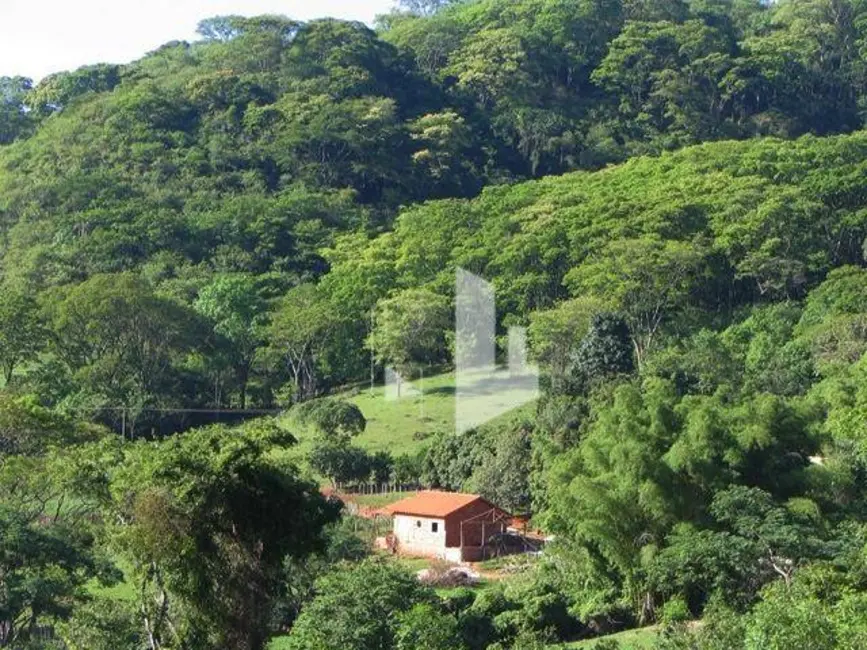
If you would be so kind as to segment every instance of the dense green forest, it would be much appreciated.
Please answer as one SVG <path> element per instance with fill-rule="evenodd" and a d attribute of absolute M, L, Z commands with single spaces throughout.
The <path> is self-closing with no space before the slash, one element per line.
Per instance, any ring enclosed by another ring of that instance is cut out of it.
<path fill-rule="evenodd" d="M 867 2 L 860 0 L 408 0 L 372 28 L 338 20 L 220 17 L 203 20 L 194 43 L 172 42 L 127 65 L 98 64 L 42 79 L 0 78 L 0 648 L 90 650 L 260 650 L 279 633 L 293 650 L 531 650 L 656 623 L 659 650 L 856 650 L 867 646 Z M 355 442 L 368 423 L 359 408 L 339 397 L 392 366 L 408 377 L 451 368 L 455 271 L 460 267 L 486 278 L 496 288 L 498 332 L 525 325 L 544 388 L 536 405 L 460 437 L 444 430 L 424 439 L 418 454 L 371 453 Z M 355 520 L 319 492 L 322 480 L 345 484 L 388 481 L 479 492 L 555 537 L 528 569 L 483 590 L 432 591 L 395 563 L 372 554 Z M 315 433 L 311 450 L 301 455 L 283 416 Z M 595 647 L 612 650 L 618 642 L 602 637 Z"/>

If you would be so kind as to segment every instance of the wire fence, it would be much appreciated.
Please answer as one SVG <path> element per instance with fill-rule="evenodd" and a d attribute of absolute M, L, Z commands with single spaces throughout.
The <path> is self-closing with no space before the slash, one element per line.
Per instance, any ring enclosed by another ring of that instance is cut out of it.
<path fill-rule="evenodd" d="M 63 411 L 82 415 L 113 430 L 124 438 L 132 440 L 143 438 L 151 439 L 163 437 L 192 428 L 215 424 L 237 425 L 253 418 L 268 416 L 276 416 L 285 413 L 285 409 L 268 409 L 256 408 L 242 409 L 146 407 L 140 408 L 123 406 L 99 407 L 62 407 Z"/>
<path fill-rule="evenodd" d="M 417 483 L 401 483 L 386 482 L 382 483 L 342 484 L 338 483 L 335 487 L 340 493 L 357 496 L 368 496 L 398 494 L 418 491 L 423 488 Z"/>

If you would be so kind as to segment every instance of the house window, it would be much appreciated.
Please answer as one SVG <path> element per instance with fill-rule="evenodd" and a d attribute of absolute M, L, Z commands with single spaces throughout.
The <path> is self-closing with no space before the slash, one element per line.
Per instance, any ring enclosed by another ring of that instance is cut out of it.
<path fill-rule="evenodd" d="M 438 531 L 438 522 L 432 522 L 431 527 L 431 532 L 433 533 L 437 533 Z"/>
<path fill-rule="evenodd" d="M 422 524 L 420 520 L 417 520 L 416 523 L 417 528 L 421 528 Z"/>

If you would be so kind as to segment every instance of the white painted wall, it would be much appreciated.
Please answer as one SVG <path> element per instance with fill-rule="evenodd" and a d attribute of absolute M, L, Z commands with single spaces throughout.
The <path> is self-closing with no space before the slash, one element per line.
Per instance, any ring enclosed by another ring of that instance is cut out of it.
<path fill-rule="evenodd" d="M 437 556 L 446 556 L 446 541 L 445 520 L 405 515 L 394 515 L 393 531 L 398 541 L 398 550 L 406 552 Z M 433 524 L 437 524 L 437 531 L 433 533 Z"/>

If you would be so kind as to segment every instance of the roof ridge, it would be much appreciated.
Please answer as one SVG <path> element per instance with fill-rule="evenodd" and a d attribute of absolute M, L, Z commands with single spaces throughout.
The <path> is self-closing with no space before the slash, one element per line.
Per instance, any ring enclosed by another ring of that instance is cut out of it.
<path fill-rule="evenodd" d="M 406 514 L 433 517 L 444 517 L 473 503 L 481 500 L 491 505 L 489 501 L 485 499 L 480 495 L 470 493 L 452 492 L 441 490 L 422 490 L 417 493 L 386 506 L 383 510 L 392 514 Z"/>

